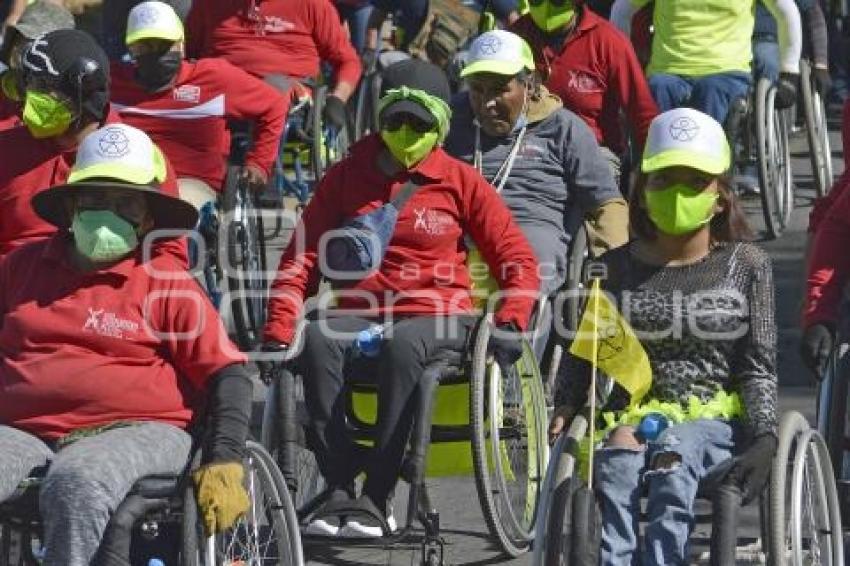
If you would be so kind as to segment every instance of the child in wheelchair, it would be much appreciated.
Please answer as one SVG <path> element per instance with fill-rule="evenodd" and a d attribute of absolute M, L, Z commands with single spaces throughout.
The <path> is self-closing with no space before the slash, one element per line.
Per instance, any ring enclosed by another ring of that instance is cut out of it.
<path fill-rule="evenodd" d="M 413 424 L 411 404 L 427 362 L 445 350 L 464 351 L 473 320 L 464 235 L 469 234 L 482 251 L 505 293 L 494 315 L 497 331 L 489 345 L 499 363 L 512 364 L 522 353 L 519 332 L 527 326 L 539 285 L 534 254 L 500 198 L 473 168 L 448 156 L 441 147 L 450 126 L 449 86 L 443 71 L 428 62 L 411 59 L 391 65 L 384 73 L 380 109 L 381 130 L 352 146 L 350 156 L 331 168 L 321 182 L 283 256 L 270 298 L 265 336 L 267 350 L 287 350 L 295 341 L 296 324 L 307 292 L 323 274 L 332 281 L 339 311 L 307 324 L 298 363 L 302 374 L 310 421 L 309 442 L 333 494 L 313 525 L 316 533 L 332 535 L 359 528 L 354 535 L 379 536 L 391 526 L 388 499 L 399 476 L 403 453 Z M 344 374 L 356 360 L 366 357 L 355 345 L 355 336 L 364 329 L 384 336 L 375 355 L 378 392 L 376 441 L 365 462 L 346 433 L 344 418 Z M 362 495 L 352 503 L 351 481 L 365 467 L 366 479 Z M 340 516 L 364 518 L 344 525 L 332 524 Z"/>
<path fill-rule="evenodd" d="M 40 514 L 43 522 L 46 565 L 88 566 L 97 552 L 110 517 L 139 478 L 160 474 L 180 474 L 188 462 L 192 440 L 185 430 L 202 400 L 211 429 L 201 465 L 194 475 L 200 518 L 209 533 L 224 531 L 247 509 L 249 502 L 243 488 L 242 452 L 247 436 L 252 388 L 240 355 L 230 343 L 216 313 L 178 259 L 171 254 L 148 254 L 140 244 L 154 230 L 187 231 L 194 226 L 198 214 L 190 204 L 164 193 L 160 185 L 165 178 L 166 159 L 145 133 L 126 125 L 108 125 L 88 135 L 81 144 L 68 183 L 37 192 L 31 203 L 36 215 L 59 229 L 51 238 L 23 246 L 0 262 L 0 494 L 0 501 L 7 499 L 33 470 L 50 464 L 40 488 Z"/>
<path fill-rule="evenodd" d="M 616 385 L 605 404 L 606 417 L 601 446 L 596 449 L 594 483 L 601 510 L 601 562 L 605 564 L 683 564 L 688 562 L 688 539 L 694 520 L 693 504 L 700 482 L 708 476 L 740 486 L 744 502 L 758 497 L 767 480 L 776 444 L 777 415 L 776 332 L 772 275 L 768 256 L 755 245 L 741 241 L 750 237 L 747 225 L 724 176 L 730 165 L 730 151 L 721 125 L 700 111 L 681 108 L 662 113 L 652 122 L 630 213 L 635 239 L 599 258 L 607 273 L 603 286 L 633 329 L 648 356 L 653 375 L 651 389 L 643 399 L 629 399 L 625 390 Z M 590 376 L 589 363 L 570 355 L 560 369 L 550 433 L 557 434 L 585 403 Z M 641 494 L 648 488 L 647 523 L 643 545 L 638 541 Z"/>

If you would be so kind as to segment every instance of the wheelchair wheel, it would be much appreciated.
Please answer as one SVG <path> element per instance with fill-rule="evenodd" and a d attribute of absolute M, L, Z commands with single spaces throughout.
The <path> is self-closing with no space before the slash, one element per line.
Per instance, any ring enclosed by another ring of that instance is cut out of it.
<path fill-rule="evenodd" d="M 825 105 L 814 84 L 811 63 L 804 59 L 800 62 L 803 107 L 814 180 L 817 196 L 823 196 L 830 191 L 833 180 L 833 171 L 831 157 L 831 151 Z"/>
<path fill-rule="evenodd" d="M 484 514 L 490 531 L 497 539 L 505 554 L 515 557 L 528 550 L 531 540 L 539 494 L 548 459 L 546 411 L 541 379 L 532 349 L 525 343 L 523 355 L 514 366 L 503 373 L 496 363 L 487 360 L 487 345 L 490 334 L 490 322 L 482 322 L 478 329 L 474 345 L 470 379 L 471 384 L 470 407 L 472 430 L 472 451 L 476 485 Z"/>
<path fill-rule="evenodd" d="M 300 566 L 303 562 L 300 540 L 293 509 L 279 472 L 262 446 L 250 441 L 246 445 L 246 471 L 245 486 L 252 504 L 245 515 L 228 531 L 207 539 L 200 537 L 204 542 L 197 553 L 201 558 L 200 564 L 207 566 L 247 564 L 256 565 L 289 565 Z M 195 527 L 196 537 L 203 531 L 199 522 Z M 191 558 L 191 553 L 184 553 Z"/>
<path fill-rule="evenodd" d="M 847 405 L 849 392 L 848 387 L 848 348 L 840 332 L 839 338 L 831 356 L 825 375 L 818 387 L 818 428 L 825 440 L 829 453 L 833 471 L 839 487 L 839 499 L 843 523 L 847 524 L 850 519 L 850 511 L 848 483 L 850 460 L 847 453 L 850 446 L 850 434 L 848 434 L 848 416 Z"/>
<path fill-rule="evenodd" d="M 225 258 L 226 263 L 224 267 L 230 299 L 229 303 L 239 346 L 244 352 L 253 349 L 260 341 L 265 318 L 268 298 L 266 284 L 266 252 L 262 217 L 253 191 L 244 183 L 239 181 L 240 166 L 231 166 L 228 170 L 223 197 L 223 217 L 219 240 L 219 258 Z"/>
<path fill-rule="evenodd" d="M 379 98 L 380 81 L 380 77 L 377 71 L 373 71 L 363 77 L 358 88 L 357 101 L 355 112 L 354 141 L 359 140 L 369 133 L 377 131 L 377 106 Z"/>
<path fill-rule="evenodd" d="M 348 127 L 338 131 L 323 124 L 323 111 L 328 92 L 327 86 L 321 86 L 314 91 L 310 117 L 312 166 L 315 181 L 319 182 L 329 167 L 343 158 L 346 154 L 351 142 L 351 135 Z"/>
<path fill-rule="evenodd" d="M 761 189 L 760 193 L 765 224 L 769 236 L 774 239 L 779 237 L 788 224 L 793 206 L 790 151 L 788 136 L 789 126 L 787 112 L 775 110 L 774 103 L 776 90 L 769 79 L 760 78 L 757 85 L 755 97 L 755 121 L 758 170 Z"/>
<path fill-rule="evenodd" d="M 843 565 L 843 543 L 836 487 L 826 446 L 821 436 L 809 426 L 805 418 L 797 412 L 787 412 L 782 418 L 779 428 L 779 442 L 771 473 L 769 499 L 769 532 L 767 553 L 769 564 L 776 566 L 801 566 L 805 564 Z"/>

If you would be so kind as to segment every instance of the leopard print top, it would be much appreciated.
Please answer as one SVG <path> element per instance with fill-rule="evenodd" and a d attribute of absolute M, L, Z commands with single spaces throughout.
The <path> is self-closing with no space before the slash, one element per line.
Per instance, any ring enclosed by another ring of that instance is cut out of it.
<path fill-rule="evenodd" d="M 653 384 L 646 398 L 685 402 L 691 394 L 708 401 L 721 389 L 738 392 L 743 402 L 752 434 L 776 433 L 777 420 L 776 327 L 774 315 L 774 290 L 770 258 L 757 246 L 747 243 L 717 244 L 704 259 L 692 265 L 659 267 L 644 263 L 633 256 L 632 243 L 604 254 L 599 260 L 607 275 L 602 287 L 613 296 L 622 315 L 628 320 L 647 352 L 653 372 Z M 590 373 L 590 364 L 567 353 L 558 373 L 556 403 L 578 407 L 585 402 Z M 605 402 L 608 411 L 627 407 L 628 397 L 626 391 L 616 386 Z"/>

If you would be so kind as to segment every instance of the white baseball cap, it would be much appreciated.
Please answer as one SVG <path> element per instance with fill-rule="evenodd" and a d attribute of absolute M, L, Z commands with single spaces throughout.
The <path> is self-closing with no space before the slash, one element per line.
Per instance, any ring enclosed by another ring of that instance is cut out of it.
<path fill-rule="evenodd" d="M 167 167 L 164 156 L 144 131 L 125 124 L 108 124 L 85 137 L 77 150 L 76 160 L 66 183 L 38 192 L 31 200 L 33 208 L 40 217 L 61 228 L 66 228 L 70 222 L 65 205 L 65 198 L 74 192 L 96 189 L 128 189 L 144 192 L 148 197 L 149 208 L 156 228 L 188 229 L 193 228 L 197 220 L 197 211 L 191 204 L 163 192 L 162 185 L 166 179 Z"/>
<path fill-rule="evenodd" d="M 692 108 L 676 108 L 658 115 L 651 122 L 642 158 L 641 169 L 646 173 L 673 166 L 685 166 L 717 176 L 731 167 L 731 151 L 725 132 L 720 124 L 710 116 Z"/>
<path fill-rule="evenodd" d="M 129 45 L 143 39 L 161 39 L 174 42 L 182 40 L 184 36 L 183 25 L 178 15 L 170 5 L 159 1 L 146 1 L 137 5 L 129 12 L 125 39 L 125 43 Z"/>
<path fill-rule="evenodd" d="M 517 74 L 524 69 L 531 71 L 535 69 L 533 53 L 526 41 L 516 34 L 502 30 L 493 30 L 485 33 L 476 38 L 471 45 L 466 65 L 461 72 L 462 77 L 485 72 L 512 76 Z"/>

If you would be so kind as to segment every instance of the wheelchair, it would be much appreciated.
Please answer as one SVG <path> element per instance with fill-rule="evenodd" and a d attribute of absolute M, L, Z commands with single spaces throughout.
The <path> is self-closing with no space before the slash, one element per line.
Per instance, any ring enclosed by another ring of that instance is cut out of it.
<path fill-rule="evenodd" d="M 304 562 L 294 509 L 283 480 L 271 457 L 261 445 L 248 440 L 244 462 L 246 472 L 245 487 L 251 500 L 250 509 L 230 530 L 214 536 L 205 537 L 198 516 L 189 466 L 180 476 L 149 476 L 138 481 L 110 519 L 107 531 L 132 525 L 131 564 L 147 565 L 157 558 L 162 563 L 186 566 L 215 566 L 225 564 L 264 564 L 300 566 Z M 22 482 L 14 494 L 0 505 L 0 563 L 4 566 L 38 566 L 43 555 L 41 523 L 38 510 L 39 486 L 47 469 L 40 469 Z M 139 515 L 139 501 L 157 501 L 153 508 Z"/>
<path fill-rule="evenodd" d="M 697 515 L 697 521 L 708 519 L 712 523 L 709 559 L 711 564 L 730 565 L 741 559 L 749 563 L 754 560 L 774 566 L 820 564 L 843 565 L 843 536 L 835 483 L 826 443 L 799 412 L 784 413 L 779 424 L 777 453 L 772 463 L 769 485 L 758 501 L 760 520 L 760 544 L 738 548 L 738 516 L 741 505 L 740 491 L 724 487 L 712 473 L 701 482 L 696 498 L 710 501 L 713 510 L 707 516 Z M 594 535 L 599 530 L 599 518 L 595 503 L 587 494 L 585 484 L 578 471 L 581 445 L 588 432 L 588 416 L 586 412 L 576 416 L 554 445 L 538 509 L 532 565 L 596 564 Z"/>
<path fill-rule="evenodd" d="M 492 321 L 486 316 L 481 319 L 473 333 L 470 350 L 462 354 L 447 354 L 426 367 L 419 390 L 413 430 L 402 469 L 402 479 L 410 484 L 407 518 L 399 532 L 382 540 L 391 543 L 408 541 L 416 519 L 424 526 L 425 535 L 421 542 L 422 564 L 443 564 L 445 551 L 439 528 L 439 515 L 431 503 L 425 481 L 430 453 L 445 443 L 459 443 L 471 453 L 475 483 L 488 528 L 505 555 L 515 557 L 529 550 L 540 487 L 548 457 L 546 438 L 547 417 L 541 379 L 533 351 L 527 342 L 522 357 L 511 370 L 504 372 L 486 356 Z M 323 488 L 316 465 L 305 440 L 305 431 L 309 424 L 300 379 L 293 363 L 283 363 L 268 390 L 262 428 L 262 441 L 277 458 L 288 486 L 292 490 L 299 520 L 305 525 L 329 495 Z M 347 423 L 352 437 L 367 444 L 374 435 L 375 413 L 358 409 L 356 396 L 371 398 L 373 409 L 376 386 L 368 371 L 346 376 L 348 392 Z M 434 418 L 451 399 L 467 399 L 463 418 L 440 421 Z"/>
<path fill-rule="evenodd" d="M 802 94 L 803 110 L 816 193 L 818 197 L 823 196 L 830 191 L 834 179 L 833 174 L 832 158 L 825 103 L 817 89 L 813 79 L 811 62 L 803 58 L 800 63 L 800 77 Z"/>
<path fill-rule="evenodd" d="M 760 203 L 767 233 L 771 239 L 777 239 L 788 226 L 794 202 L 789 133 L 792 120 L 789 110 L 780 110 L 775 107 L 776 86 L 767 78 L 761 76 L 746 98 L 740 98 L 732 103 L 725 127 L 732 151 L 734 166 L 742 169 L 754 163 L 758 174 Z"/>

